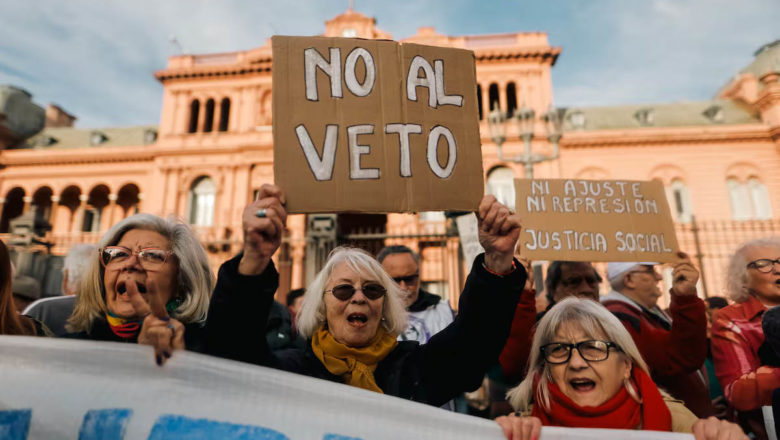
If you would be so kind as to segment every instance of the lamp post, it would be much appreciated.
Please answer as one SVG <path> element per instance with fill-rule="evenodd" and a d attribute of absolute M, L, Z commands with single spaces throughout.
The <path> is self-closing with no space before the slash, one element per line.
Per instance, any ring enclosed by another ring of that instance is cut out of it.
<path fill-rule="evenodd" d="M 505 113 L 497 109 L 490 112 L 488 116 L 488 124 L 493 142 L 496 143 L 499 160 L 525 164 L 525 178 L 532 179 L 534 164 L 557 159 L 559 155 L 559 142 L 562 134 L 560 118 L 557 111 L 552 106 L 541 118 L 544 124 L 548 141 L 553 144 L 553 155 L 547 155 L 533 154 L 531 147 L 531 142 L 534 137 L 535 113 L 533 109 L 525 106 L 518 109 L 514 118 L 517 124 L 520 137 L 524 143 L 524 153 L 511 157 L 505 157 L 501 148 L 506 139 L 506 124 L 508 119 Z"/>

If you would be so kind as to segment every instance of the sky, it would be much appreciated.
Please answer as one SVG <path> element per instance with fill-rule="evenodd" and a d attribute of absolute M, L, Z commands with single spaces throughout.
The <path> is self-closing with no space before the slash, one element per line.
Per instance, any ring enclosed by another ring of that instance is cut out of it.
<path fill-rule="evenodd" d="M 433 26 L 444 35 L 461 35 L 537 31 L 547 32 L 550 43 L 563 49 L 552 71 L 555 106 L 589 106 L 705 100 L 713 98 L 719 89 L 752 60 L 754 52 L 764 44 L 780 39 L 780 0 L 355 0 L 355 11 L 377 18 L 377 26 L 398 40 L 415 34 L 418 27 Z M 246 50 L 263 45 L 272 35 L 316 35 L 324 32 L 324 22 L 347 10 L 349 0 L 0 0 L 0 84 L 11 84 L 29 91 L 38 105 L 55 103 L 78 117 L 76 126 L 84 128 L 158 124 L 163 89 L 152 73 L 165 67 L 169 56 L 184 52 L 194 54 Z"/>

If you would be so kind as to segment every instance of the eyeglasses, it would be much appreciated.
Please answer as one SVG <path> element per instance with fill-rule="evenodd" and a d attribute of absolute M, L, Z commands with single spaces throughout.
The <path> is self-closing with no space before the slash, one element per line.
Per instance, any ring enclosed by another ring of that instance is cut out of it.
<path fill-rule="evenodd" d="M 417 283 L 419 279 L 419 273 L 416 273 L 411 275 L 402 277 L 395 277 L 391 278 L 398 284 L 402 284 L 400 283 L 402 282 L 407 285 L 412 285 L 417 284 Z"/>
<path fill-rule="evenodd" d="M 763 273 L 767 273 L 772 272 L 776 265 L 780 265 L 780 259 L 774 259 L 776 260 L 768 259 L 759 259 L 751 262 L 747 265 L 747 268 L 753 268 Z"/>
<path fill-rule="evenodd" d="M 331 289 L 325 291 L 325 293 L 332 293 L 334 297 L 341 301 L 346 301 L 352 298 L 357 290 L 361 290 L 366 297 L 371 300 L 375 300 L 384 296 L 387 292 L 386 288 L 379 284 L 375 283 L 366 283 L 362 287 L 357 288 L 349 284 L 344 284 L 336 286 Z"/>
<path fill-rule="evenodd" d="M 562 280 L 561 282 L 564 287 L 575 287 L 581 285 L 584 280 L 588 285 L 593 286 L 597 285 L 603 280 L 595 276 L 590 276 L 578 276 Z"/>
<path fill-rule="evenodd" d="M 173 253 L 173 251 L 157 248 L 145 248 L 135 251 L 122 246 L 109 246 L 104 248 L 100 249 L 100 260 L 103 266 L 107 267 L 127 261 L 133 255 L 137 255 L 139 261 L 142 267 L 147 270 L 155 270 L 162 266 Z"/>
<path fill-rule="evenodd" d="M 540 349 L 546 362 L 550 364 L 562 364 L 568 362 L 571 357 L 572 349 L 576 348 L 583 359 L 587 361 L 597 362 L 607 360 L 610 348 L 620 351 L 620 348 L 613 342 L 597 340 L 588 340 L 574 344 L 557 342 L 544 345 Z"/>
<path fill-rule="evenodd" d="M 657 279 L 662 279 L 662 276 L 656 271 L 652 268 L 648 268 L 647 270 L 633 270 L 627 273 L 644 273 L 652 276 Z"/>

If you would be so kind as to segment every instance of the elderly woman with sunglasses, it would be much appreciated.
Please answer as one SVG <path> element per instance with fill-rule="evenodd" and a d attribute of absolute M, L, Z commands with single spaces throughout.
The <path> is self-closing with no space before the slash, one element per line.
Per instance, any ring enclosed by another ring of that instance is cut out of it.
<path fill-rule="evenodd" d="M 161 364 L 171 356 L 173 349 L 205 350 L 204 326 L 213 282 L 213 277 L 205 252 L 192 231 L 186 224 L 148 214 L 136 214 L 117 223 L 103 236 L 80 286 L 75 307 L 66 327 L 71 333 L 64 337 L 107 341 L 141 343 L 154 346 L 157 364 Z"/>
<path fill-rule="evenodd" d="M 475 261 L 461 297 L 459 313 L 455 321 L 423 345 L 412 341 L 397 341 L 397 335 L 405 329 L 406 316 L 399 287 L 370 254 L 354 248 L 339 248 L 333 251 L 324 267 L 307 289 L 298 319 L 299 333 L 309 340 L 306 348 L 270 352 L 263 336 L 263 324 L 278 283 L 278 275 L 269 259 L 279 244 L 286 214 L 283 205 L 283 195 L 277 187 L 265 186 L 258 201 L 249 206 L 244 215 L 245 243 L 244 252 L 221 267 L 208 318 L 209 346 L 218 349 L 213 354 L 259 364 L 438 406 L 465 391 L 475 389 L 480 385 L 487 369 L 495 362 L 508 335 L 515 307 L 521 295 L 526 276 L 524 268 L 512 258 L 520 230 L 519 218 L 489 195 L 479 205 L 479 236 L 486 253 Z M 524 299 L 533 304 L 533 295 Z"/>
<path fill-rule="evenodd" d="M 727 294 L 734 304 L 714 312 L 711 333 L 711 345 L 715 370 L 718 380 L 722 386 L 728 404 L 737 410 L 744 428 L 752 429 L 758 438 L 766 438 L 760 406 L 772 404 L 772 391 L 780 387 L 780 368 L 764 365 L 760 356 L 765 337 L 762 327 L 762 318 L 766 310 L 780 305 L 780 238 L 773 237 L 750 241 L 742 244 L 730 258 L 727 271 Z"/>
<path fill-rule="evenodd" d="M 510 404 L 517 410 L 514 414 L 496 419 L 509 440 L 530 440 L 539 438 L 542 426 L 665 431 L 693 433 L 696 439 L 748 439 L 738 426 L 715 418 L 699 419 L 680 402 L 661 392 L 650 377 L 647 367 L 630 335 L 618 319 L 604 307 L 595 301 L 573 297 L 563 300 L 550 309 L 539 323 L 533 340 L 528 372 L 524 380 L 507 394 Z"/>

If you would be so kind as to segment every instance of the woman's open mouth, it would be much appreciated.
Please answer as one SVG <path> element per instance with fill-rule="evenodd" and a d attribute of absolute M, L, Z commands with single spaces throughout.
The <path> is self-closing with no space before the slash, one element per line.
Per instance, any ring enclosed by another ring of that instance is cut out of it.
<path fill-rule="evenodd" d="M 577 392 L 587 392 L 592 391 L 595 387 L 595 382 L 592 380 L 584 378 L 577 378 L 569 380 L 569 384 L 572 389 Z"/>
<path fill-rule="evenodd" d="M 127 293 L 127 283 L 134 282 L 139 293 L 143 294 L 147 293 L 146 285 L 137 281 L 129 280 L 122 280 L 117 284 L 116 289 L 118 295 L 123 295 Z"/>
<path fill-rule="evenodd" d="M 347 316 L 347 320 L 349 324 L 355 327 L 362 327 L 366 324 L 368 319 L 367 315 L 360 313 L 352 313 Z"/>

